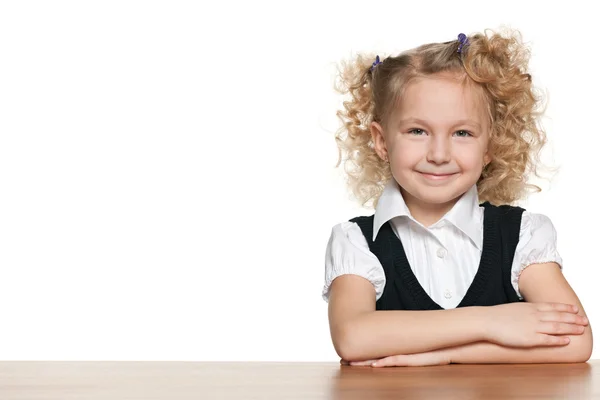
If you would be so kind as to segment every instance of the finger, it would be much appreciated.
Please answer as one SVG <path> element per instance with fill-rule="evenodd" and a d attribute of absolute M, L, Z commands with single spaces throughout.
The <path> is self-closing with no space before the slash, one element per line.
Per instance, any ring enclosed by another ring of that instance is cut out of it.
<path fill-rule="evenodd" d="M 406 355 L 398 355 L 385 358 L 371 365 L 375 368 L 382 367 L 420 367 L 425 366 L 446 365 L 450 363 L 448 358 L 436 352 L 429 352 L 427 353 L 422 353 Z"/>
<path fill-rule="evenodd" d="M 357 361 L 351 361 L 349 364 L 349 365 L 354 366 L 369 366 L 373 363 L 379 360 L 375 359 L 371 359 L 373 360 Z"/>
<path fill-rule="evenodd" d="M 584 326 L 575 324 L 568 323 L 552 322 L 543 322 L 538 325 L 537 332 L 540 333 L 554 335 L 580 334 L 584 332 L 585 328 Z"/>
<path fill-rule="evenodd" d="M 349 362 L 347 360 L 341 359 L 340 362 L 341 365 L 349 365 Z"/>
<path fill-rule="evenodd" d="M 576 314 L 569 313 L 563 312 L 544 312 L 539 314 L 539 320 L 545 322 L 559 322 L 572 324 L 587 325 L 588 321 L 586 317 Z"/>
<path fill-rule="evenodd" d="M 576 313 L 579 311 L 577 306 L 576 305 L 561 303 L 539 303 L 537 307 L 538 311 L 558 311 L 563 312 Z"/>
<path fill-rule="evenodd" d="M 570 342 L 570 338 L 567 336 L 562 336 L 544 335 L 540 335 L 538 345 L 541 346 L 561 346 L 566 345 Z"/>
<path fill-rule="evenodd" d="M 406 358 L 409 356 L 403 355 L 397 355 L 395 356 L 391 356 L 383 358 L 372 363 L 371 366 L 376 368 L 383 367 L 399 366 L 403 366 L 406 361 Z"/>

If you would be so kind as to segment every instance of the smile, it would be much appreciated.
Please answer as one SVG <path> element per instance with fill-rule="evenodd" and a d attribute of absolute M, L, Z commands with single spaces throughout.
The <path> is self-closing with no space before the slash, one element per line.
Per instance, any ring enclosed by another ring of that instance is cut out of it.
<path fill-rule="evenodd" d="M 449 179 L 454 176 L 458 174 L 454 173 L 450 174 L 431 174 L 423 173 L 419 172 L 423 177 L 430 180 L 441 181 Z"/>

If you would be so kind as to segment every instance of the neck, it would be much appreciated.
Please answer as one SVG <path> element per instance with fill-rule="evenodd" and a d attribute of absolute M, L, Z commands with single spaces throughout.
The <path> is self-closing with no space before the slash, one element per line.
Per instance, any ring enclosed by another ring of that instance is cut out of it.
<path fill-rule="evenodd" d="M 413 218 L 424 226 L 429 227 L 441 219 L 457 202 L 459 198 L 454 199 L 448 202 L 439 204 L 425 203 L 414 197 L 408 193 L 402 188 L 400 189 L 406 204 Z"/>

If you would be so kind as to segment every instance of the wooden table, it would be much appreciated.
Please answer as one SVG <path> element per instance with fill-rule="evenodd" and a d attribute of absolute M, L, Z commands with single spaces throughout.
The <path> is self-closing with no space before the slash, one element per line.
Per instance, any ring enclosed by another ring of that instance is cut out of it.
<path fill-rule="evenodd" d="M 185 362 L 0 362 L 0 400 L 81 399 L 87 400 L 106 399 L 192 399 L 196 400 L 225 399 L 353 399 L 368 400 L 416 398 L 423 399 L 600 399 L 600 360 L 581 364 L 519 365 L 454 365 L 431 367 L 376 368 L 341 366 L 337 363 Z"/>

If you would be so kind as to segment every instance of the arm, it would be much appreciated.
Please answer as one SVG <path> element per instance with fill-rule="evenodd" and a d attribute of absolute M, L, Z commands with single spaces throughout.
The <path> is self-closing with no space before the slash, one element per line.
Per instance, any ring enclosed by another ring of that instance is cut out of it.
<path fill-rule="evenodd" d="M 549 347 L 540 345 L 532 347 L 510 347 L 486 341 L 482 341 L 415 354 L 406 355 L 401 353 L 377 360 L 373 359 L 368 361 L 355 363 L 352 365 L 371 365 L 379 367 L 440 365 L 454 363 L 565 363 L 586 362 L 591 356 L 593 343 L 591 327 L 588 323 L 580 334 L 566 334 L 570 341 L 565 345 L 553 345 Z M 521 292 L 526 300 L 531 303 L 558 302 L 566 304 L 575 304 L 578 308 L 578 315 L 587 318 L 584 310 L 578 298 L 565 279 L 556 263 L 532 264 L 523 271 L 519 279 Z M 541 321 L 565 321 L 561 317 L 547 312 Z M 555 328 L 551 322 L 551 330 L 559 332 L 561 328 L 559 323 Z M 553 333 L 552 336 L 559 337 L 560 333 Z M 489 327 L 493 324 L 483 322 Z"/>
<path fill-rule="evenodd" d="M 568 335 L 570 341 L 568 345 L 552 347 L 511 348 L 486 342 L 473 343 L 446 350 L 452 363 L 549 363 L 586 362 L 591 356 L 593 345 L 591 326 L 587 324 L 582 335 Z M 557 263 L 532 264 L 523 271 L 519 279 L 520 290 L 525 300 L 529 302 L 558 302 L 577 305 L 581 316 L 587 317 L 583 308 L 577 296 L 564 277 Z"/>
<path fill-rule="evenodd" d="M 361 360 L 384 357 L 394 354 L 410 354 L 430 351 L 451 346 L 455 346 L 484 340 L 484 327 L 481 323 L 486 307 L 471 307 L 448 310 L 418 311 L 376 311 L 374 286 L 367 280 L 359 276 L 347 274 L 337 277 L 332 283 L 330 290 L 329 305 L 329 319 L 331 335 L 334 347 L 341 358 L 348 361 Z"/>

